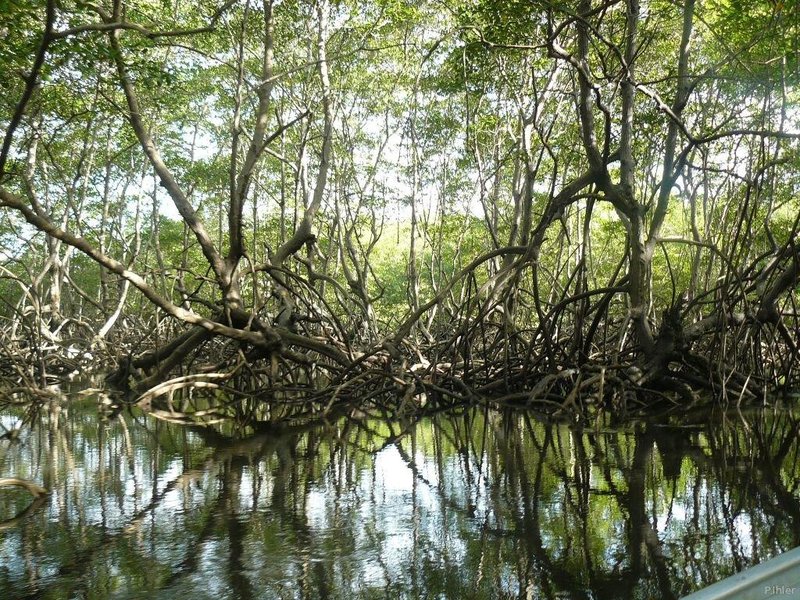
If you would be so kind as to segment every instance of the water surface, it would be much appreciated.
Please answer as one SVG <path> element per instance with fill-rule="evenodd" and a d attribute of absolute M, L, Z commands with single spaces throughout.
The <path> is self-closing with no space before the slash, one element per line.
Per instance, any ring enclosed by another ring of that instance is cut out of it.
<path fill-rule="evenodd" d="M 53 492 L 20 519 L 0 524 L 0 595 L 4 598 L 578 598 L 675 598 L 800 544 L 800 501 L 798 497 L 798 418 L 789 410 L 720 415 L 705 423 L 637 423 L 621 429 L 578 429 L 541 422 L 523 413 L 471 410 L 394 422 L 360 414 L 284 428 L 246 426 L 187 427 L 124 411 L 113 418 L 100 417 L 95 402 L 53 403 L 23 427 L 18 441 L 0 440 L 0 477 L 22 477 L 38 481 Z M 31 504 L 26 493 L 4 487 L 0 491 L 0 520 L 9 520 Z M 0 417 L 6 429 L 20 423 L 23 413 L 8 408 Z"/>

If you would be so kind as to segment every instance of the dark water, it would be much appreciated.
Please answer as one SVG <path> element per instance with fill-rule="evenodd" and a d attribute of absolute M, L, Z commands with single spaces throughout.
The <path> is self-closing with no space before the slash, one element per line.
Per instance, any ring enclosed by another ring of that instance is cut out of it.
<path fill-rule="evenodd" d="M 23 517 L 0 526 L 0 598 L 514 598 L 675 598 L 800 544 L 800 502 L 798 494 L 798 419 L 790 410 L 716 417 L 711 423 L 670 426 L 639 423 L 622 430 L 575 430 L 563 425 L 546 425 L 525 414 L 470 411 L 391 423 L 364 416 L 339 418 L 329 423 L 259 431 L 230 425 L 208 428 L 177 426 L 136 413 L 101 421 L 94 403 L 45 407 L 15 442 L 0 441 L 0 477 L 24 477 L 43 483 L 53 494 Z M 27 494 L 3 487 L 0 491 L 0 519 L 10 519 L 31 503 Z M 22 414 L 7 409 L 0 421 L 7 428 L 19 422 Z"/>

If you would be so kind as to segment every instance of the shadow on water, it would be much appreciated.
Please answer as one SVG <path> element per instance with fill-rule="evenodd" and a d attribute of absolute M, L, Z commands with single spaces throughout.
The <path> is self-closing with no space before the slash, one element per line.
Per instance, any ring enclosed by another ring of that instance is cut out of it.
<path fill-rule="evenodd" d="M 798 438 L 800 423 L 790 410 L 718 416 L 699 424 L 637 423 L 625 429 L 579 429 L 543 423 L 524 413 L 467 410 L 404 421 L 359 414 L 282 428 L 256 425 L 178 426 L 126 411 L 104 422 L 93 403 L 71 403 L 46 409 L 16 440 L 0 440 L 0 473 L 41 481 L 52 494 L 0 530 L 0 587 L 4 598 L 357 598 L 675 598 L 800 544 Z M 29 498 L 0 491 L 0 522 L 18 515 L 31 503 Z M 0 415 L 3 426 L 11 430 L 22 416 L 9 409 Z"/>

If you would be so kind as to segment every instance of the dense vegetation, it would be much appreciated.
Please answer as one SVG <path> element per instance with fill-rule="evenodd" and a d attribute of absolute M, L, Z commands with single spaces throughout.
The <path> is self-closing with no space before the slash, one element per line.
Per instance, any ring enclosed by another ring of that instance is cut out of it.
<path fill-rule="evenodd" d="M 0 350 L 6 392 L 39 389 L 76 369 L 108 372 L 108 382 L 151 404 L 179 389 L 230 389 L 243 402 L 283 414 L 329 409 L 340 402 L 387 403 L 399 407 L 489 400 L 585 414 L 593 406 L 616 412 L 714 397 L 737 403 L 798 385 L 800 176 L 798 86 L 800 71 L 800 9 L 794 2 L 722 0 L 575 0 L 570 2 L 252 1 L 203 2 L 7 1 L 0 13 L 0 300 Z"/>

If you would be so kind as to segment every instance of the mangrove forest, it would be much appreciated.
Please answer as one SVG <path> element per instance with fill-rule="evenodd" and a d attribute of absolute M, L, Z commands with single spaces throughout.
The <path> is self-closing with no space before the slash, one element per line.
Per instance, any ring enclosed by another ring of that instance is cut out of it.
<path fill-rule="evenodd" d="M 3 141 L 0 150 L 2 354 L 7 393 L 43 388 L 69 373 L 103 372 L 110 386 L 155 400 L 175 390 L 208 385 L 287 413 L 329 410 L 338 404 L 415 406 L 489 401 L 581 415 L 597 410 L 619 412 L 712 399 L 739 404 L 797 384 L 800 273 L 798 179 L 798 7 L 771 1 L 507 3 L 322 2 L 155 3 L 9 2 L 1 16 Z"/>
<path fill-rule="evenodd" d="M 230 598 L 481 597 L 676 598 L 800 544 L 796 407 L 800 378 L 800 4 L 786 0 L 0 0 L 0 594 L 15 598 L 197 597 Z"/>

